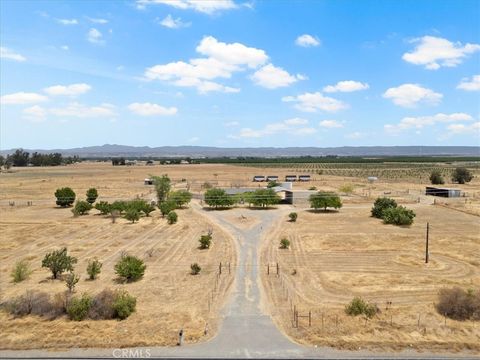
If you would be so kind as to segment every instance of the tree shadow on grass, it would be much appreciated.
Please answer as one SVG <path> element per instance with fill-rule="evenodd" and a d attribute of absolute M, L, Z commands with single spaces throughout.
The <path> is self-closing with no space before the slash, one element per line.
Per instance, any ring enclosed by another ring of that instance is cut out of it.
<path fill-rule="evenodd" d="M 315 214 L 334 214 L 339 213 L 339 210 L 331 209 L 308 209 L 307 212 Z"/>

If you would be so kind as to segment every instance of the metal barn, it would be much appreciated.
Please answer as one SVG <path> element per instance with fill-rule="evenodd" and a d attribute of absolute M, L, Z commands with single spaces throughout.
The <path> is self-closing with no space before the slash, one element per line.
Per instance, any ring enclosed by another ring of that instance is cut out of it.
<path fill-rule="evenodd" d="M 460 189 L 448 188 L 430 187 L 426 187 L 426 191 L 425 194 L 428 195 L 434 196 L 451 198 L 454 197 L 460 197 L 461 195 L 461 191 Z"/>

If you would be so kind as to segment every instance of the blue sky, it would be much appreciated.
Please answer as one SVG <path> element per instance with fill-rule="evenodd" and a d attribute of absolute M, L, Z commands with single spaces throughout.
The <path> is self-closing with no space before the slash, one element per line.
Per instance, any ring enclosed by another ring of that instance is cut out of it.
<path fill-rule="evenodd" d="M 113 143 L 138 146 L 199 145 L 227 147 L 276 146 L 442 145 L 480 145 L 480 1 L 449 1 L 230 1 L 160 0 L 116 1 L 0 1 L 1 5 L 1 136 L 1 148 L 65 148 Z"/>

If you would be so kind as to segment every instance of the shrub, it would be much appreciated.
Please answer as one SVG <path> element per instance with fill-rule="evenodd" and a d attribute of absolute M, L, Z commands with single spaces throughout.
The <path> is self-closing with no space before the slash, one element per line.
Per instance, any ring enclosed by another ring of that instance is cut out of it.
<path fill-rule="evenodd" d="M 125 319 L 129 316 L 135 311 L 136 305 L 136 298 L 132 296 L 126 291 L 119 291 L 115 294 L 115 298 L 112 306 L 114 314 L 114 317 L 121 319 Z"/>
<path fill-rule="evenodd" d="M 191 275 L 196 275 L 200 273 L 201 269 L 201 267 L 196 263 L 192 263 L 190 267 L 191 271 Z"/>
<path fill-rule="evenodd" d="M 160 177 L 158 176 L 152 176 L 150 177 L 153 181 L 156 193 L 157 193 L 157 197 L 158 203 L 162 203 L 166 200 L 171 188 L 171 182 L 170 178 L 166 175 L 164 175 Z"/>
<path fill-rule="evenodd" d="M 85 201 L 77 201 L 73 209 L 72 208 L 72 212 L 75 216 L 88 214 L 89 210 L 93 209 L 92 208 L 92 206 L 89 202 Z"/>
<path fill-rule="evenodd" d="M 98 193 L 96 189 L 95 188 L 91 188 L 87 190 L 86 195 L 86 200 L 89 204 L 93 204 L 96 200 L 98 197 Z"/>
<path fill-rule="evenodd" d="M 463 167 L 459 167 L 454 170 L 454 171 L 452 175 L 452 181 L 457 182 L 460 184 L 465 184 L 466 182 L 470 182 L 473 178 L 473 176 L 470 171 Z"/>
<path fill-rule="evenodd" d="M 383 213 L 386 209 L 390 208 L 394 208 L 398 206 L 397 205 L 396 201 L 390 198 L 384 197 L 380 197 L 382 198 L 377 198 L 374 203 L 374 205 L 371 211 L 372 216 L 378 218 L 383 218 Z"/>
<path fill-rule="evenodd" d="M 437 185 L 440 184 L 444 184 L 445 182 L 443 177 L 440 171 L 438 170 L 433 170 L 430 175 L 430 178 L 431 184 Z"/>
<path fill-rule="evenodd" d="M 171 225 L 176 223 L 178 219 L 178 216 L 176 212 L 172 211 L 168 213 L 167 218 L 168 223 Z"/>
<path fill-rule="evenodd" d="M 346 194 L 352 194 L 354 190 L 354 188 L 353 184 L 344 184 L 339 188 L 339 192 Z"/>
<path fill-rule="evenodd" d="M 411 225 L 413 222 L 413 220 L 416 215 L 413 210 L 408 209 L 402 206 L 400 206 L 393 208 L 387 208 L 383 213 L 383 217 L 384 223 L 388 224 L 401 225 Z"/>
<path fill-rule="evenodd" d="M 76 196 L 75 192 L 70 188 L 68 187 L 63 187 L 65 188 L 60 188 L 56 190 L 55 195 L 56 199 L 56 203 L 58 206 L 65 207 L 71 206 L 74 203 Z"/>
<path fill-rule="evenodd" d="M 114 267 L 116 274 L 121 278 L 128 282 L 135 281 L 143 277 L 146 267 L 146 266 L 142 260 L 134 256 L 124 255 Z"/>
<path fill-rule="evenodd" d="M 466 291 L 458 287 L 456 287 L 449 289 L 445 288 L 440 290 L 438 297 L 438 302 L 436 305 L 436 309 L 440 314 L 456 320 L 465 320 L 469 319 L 476 320 L 480 320 L 480 289 L 475 291 L 471 289 Z"/>
<path fill-rule="evenodd" d="M 88 262 L 87 269 L 87 274 L 89 275 L 89 279 L 91 280 L 95 280 L 96 279 L 98 274 L 100 274 L 102 266 L 102 263 L 95 258 L 93 260 L 89 260 Z"/>
<path fill-rule="evenodd" d="M 149 214 L 154 211 L 155 211 L 156 208 L 153 205 L 146 203 L 144 207 L 143 206 L 142 210 L 147 217 L 149 217 Z"/>
<path fill-rule="evenodd" d="M 289 214 L 289 218 L 291 222 L 296 222 L 297 218 L 298 218 L 298 214 L 296 212 L 292 212 Z"/>
<path fill-rule="evenodd" d="M 14 283 L 18 283 L 28 278 L 32 272 L 30 269 L 28 262 L 25 260 L 21 260 L 16 263 L 14 268 L 11 273 L 11 276 Z"/>
<path fill-rule="evenodd" d="M 110 213 L 112 209 L 112 205 L 105 201 L 101 201 L 97 203 L 96 203 L 94 207 L 95 209 L 99 210 L 102 215 L 106 215 Z"/>
<path fill-rule="evenodd" d="M 177 208 L 183 207 L 183 206 L 188 204 L 191 201 L 192 197 L 192 193 L 189 192 L 185 190 L 177 190 L 179 191 L 174 191 L 169 194 L 168 199 L 169 201 L 173 201 L 176 205 Z"/>
<path fill-rule="evenodd" d="M 159 204 L 158 206 L 161 212 L 162 216 L 163 218 L 176 208 L 176 205 L 174 201 L 167 200 Z"/>
<path fill-rule="evenodd" d="M 140 219 L 140 214 L 137 210 L 133 208 L 129 208 L 126 212 L 125 214 L 125 218 L 133 223 L 134 223 Z"/>
<path fill-rule="evenodd" d="M 282 238 L 280 241 L 280 248 L 283 249 L 288 249 L 290 245 L 290 241 L 286 238 Z"/>
<path fill-rule="evenodd" d="M 211 243 L 212 239 L 212 236 L 209 234 L 205 235 L 201 235 L 200 240 L 199 238 L 200 245 L 200 249 L 206 249 L 210 248 Z"/>
<path fill-rule="evenodd" d="M 53 303 L 51 302 L 50 297 L 47 293 L 43 292 L 33 291 L 28 290 L 24 294 L 13 299 L 13 300 L 6 303 L 6 310 L 15 317 L 20 317 L 28 315 L 32 315 L 43 316 L 51 318 L 55 316 L 57 313 Z"/>
<path fill-rule="evenodd" d="M 319 191 L 318 193 L 310 195 L 309 199 L 311 208 L 317 209 L 322 208 L 326 211 L 328 207 L 332 207 L 337 209 L 342 207 L 342 203 L 340 198 L 336 193 L 330 192 Z"/>
<path fill-rule="evenodd" d="M 87 316 L 90 309 L 92 305 L 92 299 L 88 294 L 84 294 L 80 297 L 72 298 L 67 306 L 67 312 L 71 320 L 78 321 L 84 320 Z"/>
<path fill-rule="evenodd" d="M 74 257 L 68 256 L 67 252 L 67 248 L 62 248 L 64 249 L 54 251 L 50 253 L 47 253 L 42 261 L 42 267 L 49 268 L 52 273 L 54 279 L 57 279 L 59 275 L 66 271 L 73 271 L 73 265 L 77 263 L 77 259 Z"/>
<path fill-rule="evenodd" d="M 371 304 L 365 301 L 359 297 L 354 297 L 350 303 L 346 306 L 345 311 L 348 315 L 353 316 L 364 315 L 369 318 L 372 318 L 379 310 L 375 304 Z"/>
<path fill-rule="evenodd" d="M 114 201 L 111 205 L 110 210 L 111 214 L 114 211 L 118 211 L 120 214 L 126 211 L 128 205 L 126 201 Z"/>
<path fill-rule="evenodd" d="M 70 292 L 73 292 L 75 287 L 79 280 L 79 276 L 72 272 L 71 272 L 66 276 L 65 281 L 67 287 Z"/>
<path fill-rule="evenodd" d="M 267 189 L 259 189 L 247 195 L 246 199 L 249 203 L 259 207 L 268 207 L 272 205 L 278 204 L 280 202 L 280 198 L 276 192 L 273 189 L 269 188 Z"/>
<path fill-rule="evenodd" d="M 113 310 L 113 305 L 115 298 L 115 292 L 109 289 L 105 289 L 97 294 L 92 300 L 91 306 L 88 313 L 88 317 L 95 320 L 99 320 L 101 319 L 106 320 L 113 319 L 115 315 L 114 308 Z"/>

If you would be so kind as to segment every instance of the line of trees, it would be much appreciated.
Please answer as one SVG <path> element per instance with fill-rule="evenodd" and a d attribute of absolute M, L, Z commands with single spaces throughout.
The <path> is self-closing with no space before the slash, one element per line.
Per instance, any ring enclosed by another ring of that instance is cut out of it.
<path fill-rule="evenodd" d="M 78 156 L 68 157 L 64 157 L 59 153 L 53 153 L 43 154 L 36 152 L 31 154 L 23 149 L 18 149 L 13 153 L 5 157 L 0 155 L 0 168 L 5 166 L 6 170 L 12 166 L 18 167 L 29 166 L 56 166 L 75 163 L 81 161 Z"/>

